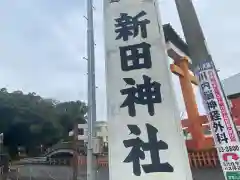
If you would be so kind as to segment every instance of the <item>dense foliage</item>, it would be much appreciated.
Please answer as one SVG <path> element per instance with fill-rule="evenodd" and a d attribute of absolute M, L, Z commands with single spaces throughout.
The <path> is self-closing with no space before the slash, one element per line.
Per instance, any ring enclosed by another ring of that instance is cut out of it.
<path fill-rule="evenodd" d="M 68 132 L 72 130 L 75 122 L 82 123 L 86 123 L 85 116 L 86 116 L 87 108 L 86 104 L 80 101 L 62 102 L 58 102 L 51 99 L 45 99 L 39 96 L 34 93 L 24 94 L 20 91 L 16 91 L 11 93 L 7 92 L 7 88 L 2 88 L 0 91 L 0 133 L 4 133 L 4 145 L 8 150 L 11 156 L 15 156 L 17 152 L 19 146 L 26 148 L 29 155 L 34 152 L 40 147 L 48 147 L 54 144 L 63 139 L 68 138 Z"/>

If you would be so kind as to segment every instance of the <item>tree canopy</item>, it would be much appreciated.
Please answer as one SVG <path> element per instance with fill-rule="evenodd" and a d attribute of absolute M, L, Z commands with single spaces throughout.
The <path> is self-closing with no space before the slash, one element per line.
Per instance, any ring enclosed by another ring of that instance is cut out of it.
<path fill-rule="evenodd" d="M 25 94 L 21 91 L 16 91 L 9 93 L 5 87 L 0 90 L 0 133 L 4 133 L 4 144 L 11 156 L 15 156 L 17 153 L 17 148 L 20 146 L 25 147 L 29 154 L 33 153 L 36 149 L 41 146 L 48 147 L 68 137 L 68 132 L 72 130 L 75 122 L 82 123 L 86 123 L 86 117 L 87 107 L 85 103 L 80 101 L 59 102 L 51 99 L 45 99 L 35 93 L 31 93 Z"/>

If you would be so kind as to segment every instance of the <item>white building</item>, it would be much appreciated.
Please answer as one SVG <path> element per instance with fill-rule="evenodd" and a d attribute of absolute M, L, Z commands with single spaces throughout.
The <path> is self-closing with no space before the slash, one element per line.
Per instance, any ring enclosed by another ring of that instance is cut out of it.
<path fill-rule="evenodd" d="M 223 80 L 222 81 L 223 88 L 226 95 L 226 96 L 230 96 L 235 95 L 240 93 L 240 73 L 236 74 L 230 77 Z"/>
<path fill-rule="evenodd" d="M 108 142 L 108 129 L 107 122 L 105 121 L 96 121 L 94 130 L 96 131 L 96 136 L 101 138 L 105 144 L 106 143 Z M 86 124 L 78 124 L 79 133 L 78 138 L 80 140 L 86 140 L 87 138 L 87 133 L 88 125 Z M 73 131 L 70 131 L 69 134 L 69 136 L 73 136 Z"/>

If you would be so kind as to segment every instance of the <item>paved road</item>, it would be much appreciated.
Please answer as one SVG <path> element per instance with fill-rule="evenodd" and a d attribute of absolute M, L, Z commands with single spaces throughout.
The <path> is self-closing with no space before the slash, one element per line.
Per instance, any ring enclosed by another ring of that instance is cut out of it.
<path fill-rule="evenodd" d="M 70 167 L 58 166 L 36 165 L 25 165 L 23 166 L 19 166 L 19 172 L 15 174 L 12 174 L 10 178 L 12 180 L 71 180 L 72 176 L 72 171 Z M 222 172 L 220 168 L 209 168 L 205 169 L 192 169 L 194 180 L 224 180 L 224 178 Z M 109 180 L 108 169 L 109 168 L 102 168 L 98 170 L 97 175 L 97 180 Z M 79 168 L 79 180 L 86 180 L 86 166 L 85 168 L 84 166 Z"/>

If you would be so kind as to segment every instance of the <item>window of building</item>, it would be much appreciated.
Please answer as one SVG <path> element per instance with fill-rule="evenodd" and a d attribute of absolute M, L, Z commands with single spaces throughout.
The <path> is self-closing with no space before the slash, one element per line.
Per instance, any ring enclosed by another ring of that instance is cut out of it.
<path fill-rule="evenodd" d="M 79 136 L 80 135 L 84 135 L 84 129 L 82 128 L 81 127 L 78 131 Z"/>

